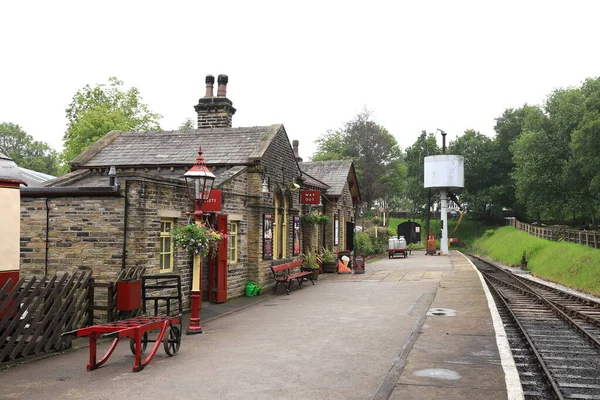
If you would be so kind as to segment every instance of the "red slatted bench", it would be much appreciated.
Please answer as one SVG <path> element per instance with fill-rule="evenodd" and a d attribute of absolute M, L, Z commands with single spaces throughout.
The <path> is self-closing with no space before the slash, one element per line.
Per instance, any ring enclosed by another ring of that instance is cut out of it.
<path fill-rule="evenodd" d="M 309 279 L 314 284 L 312 271 L 304 271 L 300 270 L 294 273 L 294 270 L 302 267 L 303 263 L 301 260 L 295 260 L 288 263 L 284 263 L 277 265 L 271 265 L 271 270 L 276 283 L 273 293 L 277 293 L 277 288 L 280 283 L 283 284 L 286 289 L 288 296 L 290 293 L 290 288 L 293 281 L 297 279 L 300 289 L 302 289 L 302 282 L 305 277 Z"/>

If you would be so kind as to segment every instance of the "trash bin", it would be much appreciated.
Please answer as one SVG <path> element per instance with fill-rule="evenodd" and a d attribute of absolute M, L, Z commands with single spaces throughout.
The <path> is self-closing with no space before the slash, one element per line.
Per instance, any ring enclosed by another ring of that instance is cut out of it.
<path fill-rule="evenodd" d="M 352 262 L 354 274 L 361 274 L 365 273 L 366 265 L 366 259 L 363 254 L 359 254 L 354 256 L 353 264 Z"/>

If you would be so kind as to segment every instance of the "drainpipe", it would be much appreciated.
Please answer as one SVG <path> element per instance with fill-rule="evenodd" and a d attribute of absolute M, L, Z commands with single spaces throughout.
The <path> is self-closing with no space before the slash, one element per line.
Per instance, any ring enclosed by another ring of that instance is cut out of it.
<path fill-rule="evenodd" d="M 125 183 L 124 216 L 123 236 L 122 257 L 122 270 L 126 269 L 126 261 L 127 243 L 128 223 L 127 225 L 128 217 L 128 208 L 129 202 L 128 204 L 129 184 L 129 180 L 126 180 Z"/>
<path fill-rule="evenodd" d="M 44 271 L 44 275 L 48 275 L 48 271 L 49 249 L 49 198 L 46 198 L 45 202 L 46 208 L 46 217 L 45 238 L 45 256 Z"/>

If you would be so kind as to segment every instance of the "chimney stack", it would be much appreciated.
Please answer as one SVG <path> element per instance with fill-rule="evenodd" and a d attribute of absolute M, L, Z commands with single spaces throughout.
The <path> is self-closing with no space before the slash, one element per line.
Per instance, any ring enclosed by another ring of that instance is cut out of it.
<path fill-rule="evenodd" d="M 206 75 L 206 92 L 205 97 L 199 99 L 198 105 L 193 106 L 198 115 L 198 129 L 213 128 L 232 128 L 232 117 L 237 110 L 232 106 L 232 102 L 226 97 L 226 89 L 228 81 L 228 76 L 222 74 L 218 76 L 218 87 L 216 98 L 213 93 L 214 87 L 214 75 Z"/>
<path fill-rule="evenodd" d="M 297 140 L 293 140 L 292 144 L 293 148 L 293 152 L 296 160 L 298 162 L 302 162 L 303 160 L 299 155 L 298 147 L 299 145 L 299 141 Z"/>
<path fill-rule="evenodd" d="M 218 86 L 217 97 L 226 97 L 226 91 L 228 80 L 228 76 L 226 75 L 220 74 L 218 77 Z M 213 80 L 214 82 L 214 77 Z"/>
<path fill-rule="evenodd" d="M 206 92 L 205 97 L 213 97 L 213 88 L 214 82 L 215 80 L 213 75 L 207 75 L 205 80 L 206 84 Z"/>

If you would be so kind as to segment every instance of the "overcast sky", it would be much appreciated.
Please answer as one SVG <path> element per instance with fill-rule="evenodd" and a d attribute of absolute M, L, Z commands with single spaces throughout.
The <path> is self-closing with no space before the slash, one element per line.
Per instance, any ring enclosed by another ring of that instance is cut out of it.
<path fill-rule="evenodd" d="M 579 86 L 585 78 L 600 76 L 599 25 L 600 1 L 490 1 L 325 1 L 234 1 L 60 1 L 33 1 L 1 1 L 0 121 L 20 124 L 27 133 L 61 151 L 66 124 L 65 111 L 76 91 L 88 84 L 107 83 L 111 75 L 138 89 L 151 110 L 162 115 L 161 127 L 166 130 L 175 129 L 188 118 L 197 119 L 193 107 L 205 91 L 204 77 L 208 74 L 230 76 L 227 95 L 237 110 L 232 124 L 236 127 L 283 123 L 291 140 L 300 140 L 300 155 L 306 159 L 316 150 L 315 140 L 329 129 L 338 129 L 364 108 L 373 111 L 373 119 L 394 135 L 402 149 L 412 145 L 422 130 L 434 132 L 439 128 L 447 132 L 450 140 L 472 128 L 493 138 L 495 119 L 507 108 L 542 103 L 554 88 Z"/>

